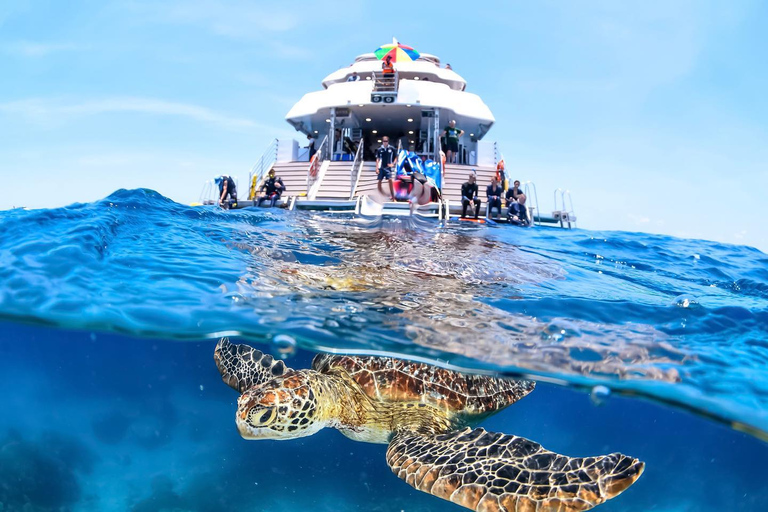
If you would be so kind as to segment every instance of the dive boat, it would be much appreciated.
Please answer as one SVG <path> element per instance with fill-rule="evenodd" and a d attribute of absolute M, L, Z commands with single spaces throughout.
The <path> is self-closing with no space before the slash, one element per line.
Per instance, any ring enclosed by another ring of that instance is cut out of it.
<path fill-rule="evenodd" d="M 283 180 L 285 190 L 277 204 L 291 209 L 350 212 L 375 215 L 418 215 L 447 219 L 461 215 L 461 186 L 471 173 L 476 176 L 480 199 L 486 206 L 485 189 L 493 177 L 504 174 L 504 163 L 496 143 L 485 138 L 496 121 L 490 109 L 478 95 L 468 92 L 466 80 L 448 65 L 443 66 L 437 56 L 418 52 L 394 41 L 375 52 L 360 55 L 348 66 L 334 71 L 322 80 L 320 90 L 305 94 L 288 112 L 285 119 L 300 134 L 298 139 L 274 139 L 250 171 L 247 183 L 247 200 L 238 201 L 236 207 L 256 206 L 261 186 L 270 170 Z M 534 182 L 526 181 L 521 187 L 528 197 L 529 218 L 536 224 L 546 223 L 567 227 L 574 226 L 576 221 L 569 192 L 560 190 L 555 192 L 555 209 L 550 217 L 541 214 Z M 382 182 L 383 196 L 377 189 L 375 153 L 385 135 L 398 152 L 397 201 L 390 201 L 387 179 Z M 463 132 L 451 160 L 447 160 L 443 133 L 451 121 Z M 206 184 L 200 199 L 203 204 L 217 204 L 218 189 L 213 180 Z M 403 55 L 392 63 L 392 69 L 383 70 L 382 49 L 395 48 L 388 55 Z M 416 176 L 426 175 L 425 190 L 419 189 L 419 181 L 408 177 L 411 171 L 418 171 Z M 418 189 L 418 201 L 414 199 L 413 187 Z"/>

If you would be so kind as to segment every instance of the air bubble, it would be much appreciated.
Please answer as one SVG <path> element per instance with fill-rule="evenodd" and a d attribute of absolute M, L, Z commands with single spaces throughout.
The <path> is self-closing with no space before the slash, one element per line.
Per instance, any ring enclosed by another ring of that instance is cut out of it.
<path fill-rule="evenodd" d="M 598 385 L 593 387 L 590 395 L 591 402 L 596 406 L 600 406 L 604 405 L 610 396 L 611 392 L 609 388 L 602 385 Z"/>
<path fill-rule="evenodd" d="M 292 336 L 281 334 L 276 336 L 272 339 L 272 343 L 276 346 L 278 352 L 282 358 L 286 358 L 293 355 L 296 351 L 297 342 Z"/>
<path fill-rule="evenodd" d="M 684 295 L 680 295 L 673 300 L 673 305 L 683 308 L 691 308 L 699 306 L 699 302 L 694 296 L 686 294 L 682 294 Z"/>

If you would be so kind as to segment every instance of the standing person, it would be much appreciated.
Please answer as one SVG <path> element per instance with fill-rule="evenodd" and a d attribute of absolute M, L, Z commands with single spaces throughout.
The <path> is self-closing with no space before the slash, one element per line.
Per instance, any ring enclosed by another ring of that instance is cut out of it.
<path fill-rule="evenodd" d="M 526 198 L 525 194 L 520 194 L 517 199 L 517 201 L 513 201 L 509 206 L 507 214 L 507 218 L 509 222 L 516 225 L 527 226 L 529 223 L 529 219 L 527 209 L 525 206 Z"/>
<path fill-rule="evenodd" d="M 385 75 L 392 74 L 394 73 L 394 66 L 392 62 L 392 58 L 388 54 L 382 62 L 382 70 Z"/>
<path fill-rule="evenodd" d="M 462 202 L 463 207 L 462 212 L 462 218 L 466 217 L 467 207 L 474 207 L 475 211 L 475 219 L 479 218 L 479 213 L 481 205 L 481 201 L 478 197 L 478 187 L 476 183 L 476 177 L 474 173 L 469 175 L 468 181 L 463 184 L 461 188 Z"/>
<path fill-rule="evenodd" d="M 227 209 L 237 207 L 237 196 L 236 185 L 231 176 L 222 175 L 214 181 L 219 185 L 219 189 L 220 195 L 218 203 L 222 208 Z"/>
<path fill-rule="evenodd" d="M 382 145 L 376 150 L 376 167 L 378 170 L 378 174 L 377 178 L 378 182 L 378 190 L 383 196 L 384 194 L 382 187 L 382 180 L 387 179 L 389 183 L 390 197 L 390 201 L 395 201 L 394 187 L 392 175 L 392 171 L 395 165 L 396 156 L 395 149 L 389 145 L 389 138 L 385 135 L 382 139 Z"/>
<path fill-rule="evenodd" d="M 352 82 L 361 80 L 357 72 L 355 71 L 347 78 L 347 82 Z"/>
<path fill-rule="evenodd" d="M 456 127 L 456 120 L 451 120 L 448 126 L 446 126 L 441 136 L 446 137 L 447 159 L 448 163 L 455 163 L 455 156 L 458 152 L 459 148 L 459 139 L 464 133 L 464 131 Z"/>
<path fill-rule="evenodd" d="M 309 159 L 310 161 L 316 152 L 315 146 L 316 140 L 312 134 L 308 134 L 307 137 L 308 141 Z"/>
<path fill-rule="evenodd" d="M 488 207 L 487 218 L 491 217 L 493 208 L 496 208 L 500 218 L 501 215 L 501 206 L 502 208 L 501 197 L 503 191 L 496 177 L 493 177 L 490 185 L 486 188 L 486 193 L 488 201 Z"/>
<path fill-rule="evenodd" d="M 263 200 L 270 200 L 270 207 L 274 207 L 284 191 L 286 190 L 281 178 L 276 177 L 274 169 L 271 169 L 268 174 L 268 178 L 262 186 L 260 191 L 265 191 L 265 195 L 258 199 L 257 206 L 259 206 Z"/>

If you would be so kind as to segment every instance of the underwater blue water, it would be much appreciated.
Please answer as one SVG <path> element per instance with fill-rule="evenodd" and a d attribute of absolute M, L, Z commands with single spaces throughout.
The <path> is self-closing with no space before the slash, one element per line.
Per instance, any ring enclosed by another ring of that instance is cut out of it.
<path fill-rule="evenodd" d="M 119 191 L 101 201 L 48 210 L 0 211 L 0 488 L 0 511 L 17 510 L 456 510 L 464 509 L 410 488 L 391 473 L 384 460 L 385 446 L 352 442 L 332 430 L 289 442 L 241 440 L 234 426 L 235 392 L 223 384 L 211 357 L 216 339 L 223 333 L 281 356 L 294 368 L 307 367 L 315 351 L 386 353 L 490 373 L 531 376 L 540 382 L 533 394 L 482 423 L 486 429 L 523 435 L 563 454 L 581 456 L 621 451 L 646 461 L 646 472 L 627 492 L 599 507 L 598 511 L 768 510 L 767 470 L 768 384 L 768 256 L 752 248 L 638 233 L 469 226 L 416 219 L 378 219 L 265 209 L 228 212 L 206 207 L 186 207 L 148 190 Z"/>

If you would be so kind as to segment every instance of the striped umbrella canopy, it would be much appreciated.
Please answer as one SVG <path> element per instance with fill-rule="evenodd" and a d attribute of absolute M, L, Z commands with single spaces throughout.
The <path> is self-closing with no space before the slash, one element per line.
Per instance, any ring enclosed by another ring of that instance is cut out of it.
<path fill-rule="evenodd" d="M 384 60 L 387 56 L 391 57 L 392 62 L 412 61 L 418 59 L 420 55 L 420 53 L 411 47 L 402 44 L 393 39 L 393 43 L 384 45 L 378 48 L 374 53 L 379 60 Z"/>

